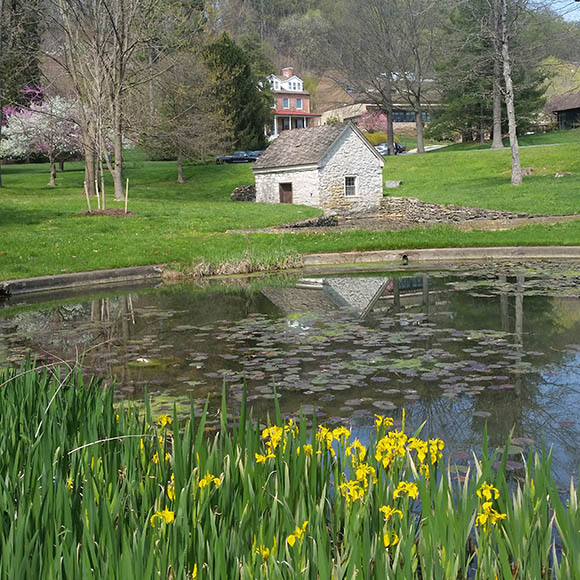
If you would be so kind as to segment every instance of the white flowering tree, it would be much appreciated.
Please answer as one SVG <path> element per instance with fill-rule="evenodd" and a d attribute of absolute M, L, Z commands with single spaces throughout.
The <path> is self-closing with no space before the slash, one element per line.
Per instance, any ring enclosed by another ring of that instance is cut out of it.
<path fill-rule="evenodd" d="M 50 164 L 50 186 L 56 185 L 56 165 L 82 153 L 81 131 L 76 120 L 77 114 L 76 100 L 59 96 L 45 97 L 41 103 L 31 105 L 27 108 L 5 110 L 6 116 L 6 122 L 0 144 L 0 158 L 25 158 L 35 153 L 42 153 L 46 155 Z"/>

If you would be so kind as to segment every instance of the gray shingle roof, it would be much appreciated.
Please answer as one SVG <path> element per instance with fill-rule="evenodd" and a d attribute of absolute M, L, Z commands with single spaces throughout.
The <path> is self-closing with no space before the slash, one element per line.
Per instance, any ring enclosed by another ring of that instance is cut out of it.
<path fill-rule="evenodd" d="M 547 104 L 546 109 L 550 112 L 561 111 L 573 109 L 580 108 L 580 93 L 574 93 L 572 94 L 567 94 L 558 96 L 553 99 Z"/>
<path fill-rule="evenodd" d="M 318 127 L 283 131 L 254 164 L 254 168 L 258 169 L 304 165 L 318 163 L 324 156 L 331 146 L 346 128 L 348 124 L 336 124 L 334 125 L 325 125 Z"/>

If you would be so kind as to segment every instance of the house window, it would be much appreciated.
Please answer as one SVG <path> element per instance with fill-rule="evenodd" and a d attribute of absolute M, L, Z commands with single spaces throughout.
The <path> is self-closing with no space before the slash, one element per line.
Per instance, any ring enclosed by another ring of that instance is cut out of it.
<path fill-rule="evenodd" d="M 302 110 L 304 107 L 304 102 L 303 98 L 296 98 L 295 101 L 295 108 L 298 110 Z"/>
<path fill-rule="evenodd" d="M 345 176 L 344 192 L 346 197 L 353 197 L 357 195 L 356 186 L 356 176 Z"/>
<path fill-rule="evenodd" d="M 290 99 L 286 97 L 282 99 L 282 108 L 285 109 L 289 109 L 290 107 Z"/>

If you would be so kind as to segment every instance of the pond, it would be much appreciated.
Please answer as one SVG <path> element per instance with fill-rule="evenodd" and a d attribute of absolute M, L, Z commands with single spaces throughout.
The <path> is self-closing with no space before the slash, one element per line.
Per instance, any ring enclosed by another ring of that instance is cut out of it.
<path fill-rule="evenodd" d="M 245 386 L 256 417 L 273 416 L 275 388 L 283 415 L 296 415 L 300 409 L 328 425 L 349 424 L 360 437 L 368 437 L 376 413 L 401 419 L 404 408 L 409 431 L 423 425 L 423 436 L 438 436 L 446 441 L 449 461 L 460 466 L 467 464 L 487 425 L 491 446 L 502 446 L 513 428 L 513 441 L 508 468 L 517 472 L 521 467 L 521 452 L 543 443 L 554 448 L 554 469 L 561 482 L 577 471 L 580 458 L 580 265 L 577 261 L 472 265 L 437 271 L 410 271 L 302 272 L 290 275 L 120 290 L 113 294 L 82 296 L 35 304 L 15 301 L 0 303 L 0 364 L 12 364 L 31 355 L 45 362 L 82 358 L 86 372 L 115 380 L 119 398 L 141 400 L 146 388 L 157 412 L 173 409 L 174 401 L 184 409 L 192 398 L 200 409 L 208 398 L 215 421 L 224 383 L 230 409 L 235 415 Z"/>

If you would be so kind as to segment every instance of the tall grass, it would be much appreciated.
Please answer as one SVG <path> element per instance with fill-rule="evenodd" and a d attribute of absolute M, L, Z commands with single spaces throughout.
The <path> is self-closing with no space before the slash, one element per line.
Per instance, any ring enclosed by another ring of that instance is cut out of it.
<path fill-rule="evenodd" d="M 495 457 L 484 447 L 472 470 L 459 482 L 451 469 L 441 467 L 442 442 L 404 435 L 404 425 L 395 430 L 388 419 L 379 418 L 375 437 L 365 444 L 355 441 L 344 427 L 331 431 L 314 425 L 311 436 L 305 421 L 283 423 L 276 409 L 273 425 L 264 430 L 255 425 L 243 404 L 239 419 L 229 426 L 225 402 L 221 410 L 220 431 L 206 431 L 205 412 L 178 425 L 176 415 L 153 417 L 146 399 L 144 412 L 130 406 L 114 407 L 112 390 L 95 381 L 84 381 L 79 370 L 43 369 L 29 365 L 0 373 L 0 578 L 194 578 L 424 578 L 580 578 L 580 517 L 577 488 L 571 484 L 569 501 L 563 502 L 553 481 L 549 454 L 530 454 L 521 480 L 508 480 L 504 459 L 494 471 Z M 561 548 L 554 543 L 554 521 L 561 539 Z"/>

